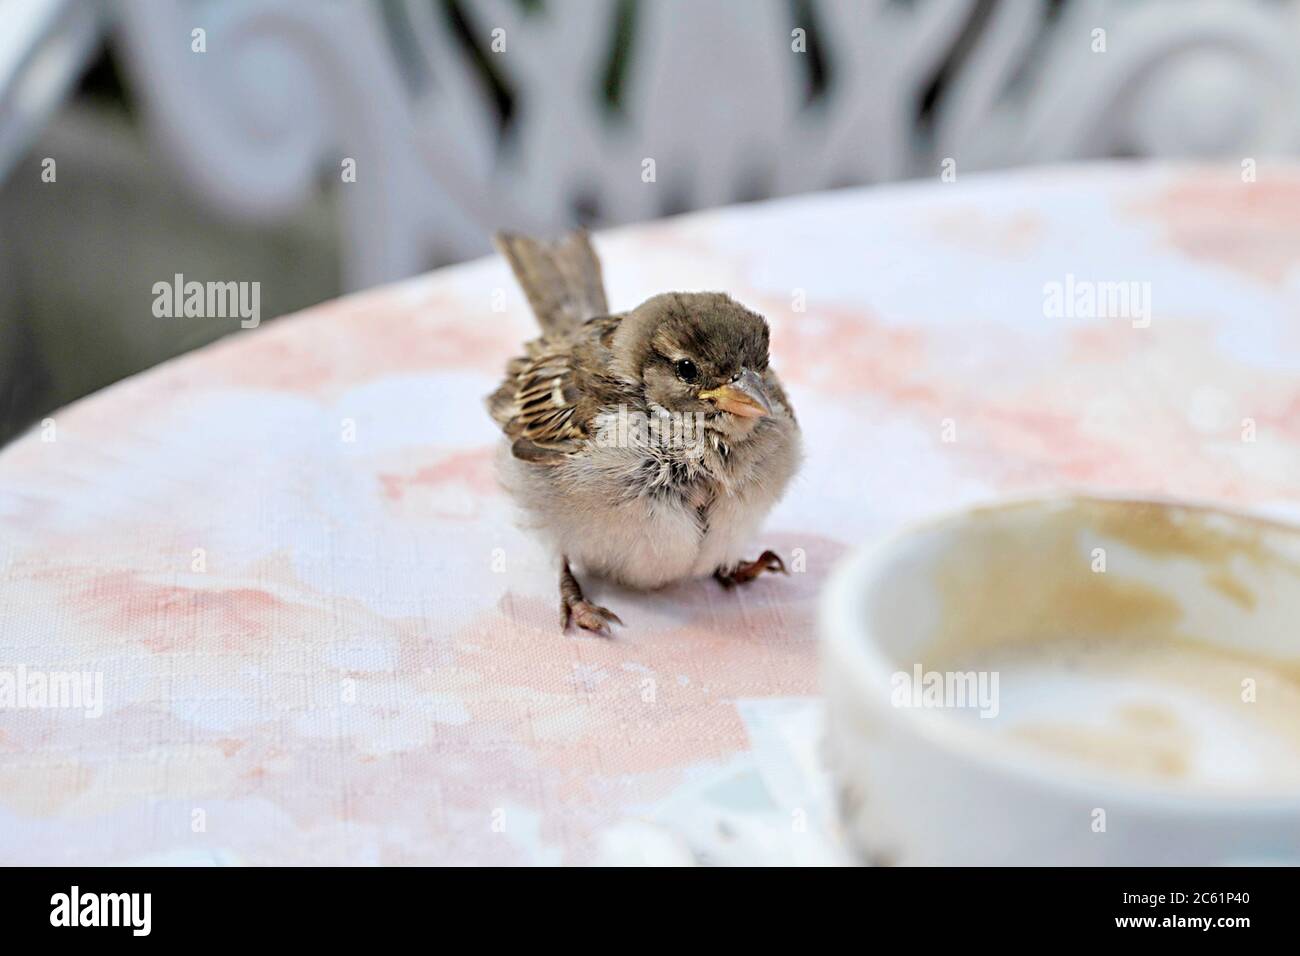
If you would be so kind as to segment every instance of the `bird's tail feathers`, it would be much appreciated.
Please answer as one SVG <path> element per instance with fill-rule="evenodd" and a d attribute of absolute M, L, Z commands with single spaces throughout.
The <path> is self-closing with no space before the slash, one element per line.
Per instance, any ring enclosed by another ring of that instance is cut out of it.
<path fill-rule="evenodd" d="M 593 317 L 608 314 L 600 263 L 585 231 L 579 230 L 554 241 L 543 241 L 516 234 L 497 233 L 494 243 L 510 264 L 545 335 L 561 333 Z"/>

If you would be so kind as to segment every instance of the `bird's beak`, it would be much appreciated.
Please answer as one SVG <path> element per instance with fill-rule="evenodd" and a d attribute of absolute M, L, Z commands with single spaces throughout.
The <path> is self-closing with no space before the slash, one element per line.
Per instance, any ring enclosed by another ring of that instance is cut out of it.
<path fill-rule="evenodd" d="M 756 418 L 770 415 L 772 410 L 768 396 L 759 375 L 748 369 L 743 369 L 740 375 L 733 381 L 717 388 L 701 391 L 698 396 L 702 399 L 712 401 L 718 409 L 744 418 Z"/>

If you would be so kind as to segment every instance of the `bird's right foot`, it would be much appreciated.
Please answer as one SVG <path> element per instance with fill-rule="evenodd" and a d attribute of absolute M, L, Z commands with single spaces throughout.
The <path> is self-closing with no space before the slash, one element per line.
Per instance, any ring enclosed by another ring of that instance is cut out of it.
<path fill-rule="evenodd" d="M 623 622 L 615 613 L 604 607 L 591 603 L 584 598 L 581 588 L 565 559 L 560 580 L 561 602 L 561 630 L 567 630 L 571 621 L 581 628 L 606 637 L 611 636 L 609 626 L 611 622 L 622 626 Z"/>

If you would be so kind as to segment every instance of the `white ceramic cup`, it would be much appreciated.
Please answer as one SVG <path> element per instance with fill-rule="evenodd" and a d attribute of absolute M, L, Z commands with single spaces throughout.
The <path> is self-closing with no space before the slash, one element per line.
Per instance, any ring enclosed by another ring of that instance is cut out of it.
<path fill-rule="evenodd" d="M 822 604 L 823 684 L 828 710 L 828 752 L 846 838 L 862 862 L 909 865 L 1154 865 L 1300 861 L 1300 767 L 1289 766 L 1300 747 L 1300 603 L 1300 531 L 1274 522 L 1169 502 L 1060 497 L 971 510 L 903 532 L 850 558 L 834 575 Z M 956 676 L 933 707 L 914 691 L 934 674 Z M 995 687 L 997 702 L 976 691 L 979 672 Z"/>

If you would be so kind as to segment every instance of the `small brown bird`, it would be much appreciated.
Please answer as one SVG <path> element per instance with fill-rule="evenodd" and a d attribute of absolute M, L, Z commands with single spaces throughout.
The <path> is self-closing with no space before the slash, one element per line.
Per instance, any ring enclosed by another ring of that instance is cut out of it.
<path fill-rule="evenodd" d="M 766 550 L 755 560 L 744 560 L 742 550 L 786 487 L 798 466 L 800 437 L 794 414 L 768 359 L 769 331 L 764 319 L 722 293 L 671 293 L 655 296 L 628 312 L 609 313 L 599 263 L 586 234 L 580 231 L 552 243 L 501 233 L 495 241 L 519 280 L 543 333 L 525 345 L 526 354 L 509 362 L 505 382 L 488 399 L 489 410 L 509 441 L 501 470 L 503 482 L 560 555 L 561 623 L 608 635 L 608 622 L 623 623 L 613 612 L 585 600 L 572 566 L 638 588 L 653 589 L 684 578 L 712 574 L 726 587 L 750 581 L 766 570 L 786 571 L 779 555 Z"/>

